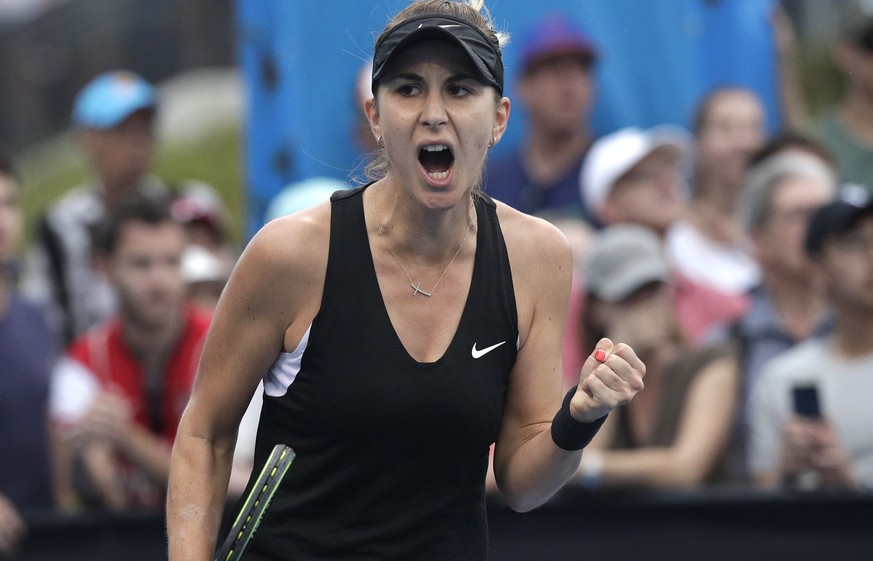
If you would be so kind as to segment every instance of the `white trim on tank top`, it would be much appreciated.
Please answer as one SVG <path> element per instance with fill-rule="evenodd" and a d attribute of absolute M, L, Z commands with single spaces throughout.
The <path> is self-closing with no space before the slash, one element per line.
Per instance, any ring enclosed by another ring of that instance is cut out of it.
<path fill-rule="evenodd" d="M 271 397 L 281 397 L 285 395 L 301 369 L 302 358 L 308 344 L 312 324 L 310 324 L 298 345 L 293 352 L 281 352 L 276 359 L 264 377 L 264 388 L 265 394 Z"/>

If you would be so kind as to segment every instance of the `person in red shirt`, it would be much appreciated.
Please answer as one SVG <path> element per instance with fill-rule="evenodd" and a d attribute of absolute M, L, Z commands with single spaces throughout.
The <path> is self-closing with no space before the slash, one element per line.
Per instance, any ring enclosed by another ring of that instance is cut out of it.
<path fill-rule="evenodd" d="M 130 508 L 161 508 L 167 480 L 170 452 L 182 411 L 187 403 L 211 317 L 186 302 L 186 286 L 180 266 L 187 239 L 184 227 L 171 216 L 168 204 L 140 197 L 129 200 L 107 218 L 98 241 L 97 262 L 118 294 L 118 308 L 115 316 L 88 331 L 72 342 L 53 374 L 51 402 L 56 462 L 56 478 L 61 506 L 71 509 L 86 506 L 116 510 Z"/>

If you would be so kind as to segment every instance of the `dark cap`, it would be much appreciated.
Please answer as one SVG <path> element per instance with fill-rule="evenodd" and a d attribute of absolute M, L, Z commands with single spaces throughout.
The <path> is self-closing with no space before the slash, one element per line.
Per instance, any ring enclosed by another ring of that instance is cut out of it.
<path fill-rule="evenodd" d="M 450 16 L 433 14 L 416 17 L 402 22 L 385 32 L 375 46 L 373 61 L 372 88 L 374 94 L 379 79 L 383 76 L 386 68 L 394 56 L 413 44 L 428 38 L 448 39 L 462 48 L 470 58 L 483 81 L 492 86 L 502 95 L 504 83 L 504 69 L 501 52 L 481 30 L 462 19 Z"/>
<path fill-rule="evenodd" d="M 529 72 L 537 63 L 555 57 L 567 55 L 578 57 L 586 67 L 590 65 L 598 58 L 596 48 L 592 40 L 573 24 L 569 17 L 559 12 L 553 12 L 548 14 L 527 32 L 523 39 L 520 65 L 522 74 Z"/>
<path fill-rule="evenodd" d="M 870 197 L 866 188 L 859 185 L 843 185 L 841 197 L 817 209 L 811 217 L 807 227 L 805 242 L 805 248 L 807 253 L 812 256 L 819 255 L 827 239 L 835 235 L 844 233 L 854 228 L 860 218 L 869 215 L 873 215 L 873 198 Z"/>

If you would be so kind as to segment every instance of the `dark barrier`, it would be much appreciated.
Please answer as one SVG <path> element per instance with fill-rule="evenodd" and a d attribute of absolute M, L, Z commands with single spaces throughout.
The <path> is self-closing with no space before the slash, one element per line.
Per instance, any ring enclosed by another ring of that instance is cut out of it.
<path fill-rule="evenodd" d="M 662 493 L 623 495 L 597 495 L 569 494 L 545 507 L 522 515 L 496 506 L 490 509 L 491 559 L 498 561 L 564 561 L 568 560 L 625 561 L 661 560 L 678 561 L 774 561 L 873 560 L 873 495 L 827 494 L 763 494 L 746 490 L 719 490 L 688 494 Z"/>
<path fill-rule="evenodd" d="M 692 560 L 696 561 L 819 560 L 849 561 L 873 559 L 873 495 L 827 494 L 764 494 L 747 491 L 721 490 L 689 494 L 663 493 L 593 496 L 568 493 L 544 507 L 525 514 L 514 513 L 497 502 L 489 505 L 492 561 L 565 561 L 574 559 L 604 561 Z M 24 561 L 157 561 L 166 558 L 164 520 L 159 516 L 138 515 L 68 518 L 51 515 L 30 515 L 31 533 L 18 559 Z"/>

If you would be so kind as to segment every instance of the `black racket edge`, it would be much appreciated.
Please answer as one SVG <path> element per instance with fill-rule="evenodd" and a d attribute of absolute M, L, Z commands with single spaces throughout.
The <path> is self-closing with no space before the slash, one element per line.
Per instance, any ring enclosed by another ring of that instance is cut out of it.
<path fill-rule="evenodd" d="M 255 503 L 252 513 L 246 517 L 244 528 L 238 538 L 237 542 L 229 554 L 227 561 L 235 561 L 241 557 L 251 539 L 261 523 L 264 514 L 269 506 L 272 499 L 281 482 L 294 459 L 293 456 L 288 455 L 282 459 L 278 465 L 271 472 L 271 478 L 265 486 L 261 495 Z M 237 555 L 233 554 L 238 551 Z"/>
<path fill-rule="evenodd" d="M 248 495 L 222 545 L 214 557 L 214 561 L 239 561 L 247 545 L 258 525 L 273 495 L 290 467 L 296 456 L 295 452 L 288 445 L 276 444 L 273 449 Z"/>

